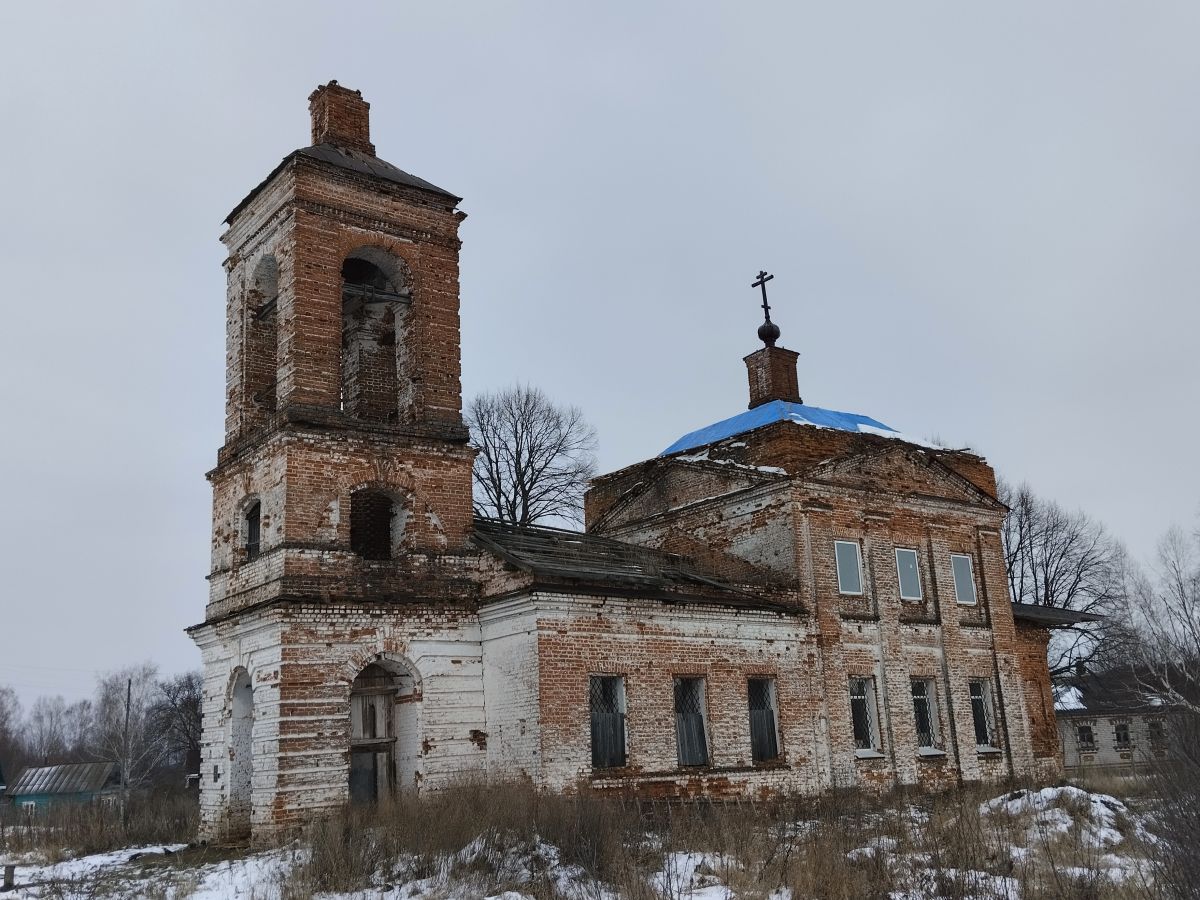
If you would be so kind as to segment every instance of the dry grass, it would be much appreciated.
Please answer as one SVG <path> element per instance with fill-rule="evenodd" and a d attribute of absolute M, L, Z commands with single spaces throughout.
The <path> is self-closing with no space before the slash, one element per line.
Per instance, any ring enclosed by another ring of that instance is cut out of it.
<path fill-rule="evenodd" d="M 424 878 L 433 893 L 453 885 L 491 894 L 513 889 L 547 900 L 564 896 L 563 872 L 571 873 L 568 893 L 598 898 L 615 895 L 632 900 L 683 897 L 697 884 L 720 882 L 741 898 L 765 898 L 784 887 L 798 900 L 870 900 L 907 890 L 942 899 L 1015 895 L 1032 900 L 1146 900 L 1157 895 L 1145 877 L 1109 878 L 1104 849 L 1089 842 L 1087 830 L 1040 828 L 1033 814 L 981 816 L 979 803 L 997 795 L 996 786 L 931 795 L 866 795 L 852 792 L 773 803 L 674 804 L 545 796 L 519 785 L 475 784 L 399 801 L 372 812 L 350 810 L 310 828 L 304 841 L 312 846 L 312 857 L 292 874 L 288 895 L 297 899 L 318 891 L 352 891 Z M 1139 842 L 1132 822 L 1123 822 L 1123 853 L 1150 854 L 1152 849 Z M 1086 809 L 1074 809 L 1073 818 L 1086 822 Z"/>
<path fill-rule="evenodd" d="M 45 810 L 30 812 L 10 804 L 0 804 L 0 853 L 38 852 L 52 862 L 71 856 L 95 853 L 135 846 L 155 844 L 187 843 L 195 839 L 198 817 L 196 798 L 180 793 L 156 794 L 136 794 L 131 797 L 124 822 L 117 807 L 94 803 L 60 804 Z"/>

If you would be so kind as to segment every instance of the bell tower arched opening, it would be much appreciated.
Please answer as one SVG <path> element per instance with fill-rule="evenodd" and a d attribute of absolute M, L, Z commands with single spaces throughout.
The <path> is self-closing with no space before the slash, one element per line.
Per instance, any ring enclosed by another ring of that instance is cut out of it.
<path fill-rule="evenodd" d="M 243 355 L 243 376 L 244 404 L 248 421 L 255 424 L 277 409 L 277 345 L 278 341 L 277 316 L 279 285 L 279 269 L 275 256 L 265 255 L 258 263 L 246 292 Z"/>
<path fill-rule="evenodd" d="M 372 247 L 364 247 L 352 252 L 342 264 L 342 327 L 340 385 L 341 410 L 354 418 L 367 422 L 398 423 L 409 404 L 411 379 L 406 366 L 405 321 L 411 295 L 401 263 L 385 251 Z"/>

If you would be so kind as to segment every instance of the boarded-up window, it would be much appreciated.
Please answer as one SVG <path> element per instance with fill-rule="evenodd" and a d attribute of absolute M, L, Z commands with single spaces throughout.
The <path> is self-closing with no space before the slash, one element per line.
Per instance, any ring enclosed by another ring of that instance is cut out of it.
<path fill-rule="evenodd" d="M 765 678 L 750 678 L 748 684 L 748 693 L 752 757 L 755 762 L 775 761 L 779 756 L 777 725 L 777 704 L 775 683 L 773 679 Z"/>
<path fill-rule="evenodd" d="M 696 766 L 707 765 L 709 761 L 706 733 L 704 678 L 681 677 L 674 680 L 674 705 L 676 725 L 678 760 L 681 766 Z"/>
<path fill-rule="evenodd" d="M 623 767 L 626 763 L 625 718 L 625 702 L 624 679 L 619 676 L 590 676 L 590 707 L 592 764 L 594 768 Z"/>
<path fill-rule="evenodd" d="M 366 667 L 354 681 L 351 692 L 351 749 L 349 790 L 352 803 L 372 803 L 390 794 L 393 779 L 395 738 L 394 719 L 396 689 L 394 676 L 380 665 L 373 664 Z"/>

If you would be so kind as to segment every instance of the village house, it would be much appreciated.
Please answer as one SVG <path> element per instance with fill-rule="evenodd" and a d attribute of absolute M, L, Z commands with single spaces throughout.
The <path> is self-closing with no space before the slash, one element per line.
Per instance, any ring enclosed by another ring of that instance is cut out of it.
<path fill-rule="evenodd" d="M 1084 672 L 1067 679 L 1056 687 L 1056 712 L 1066 772 L 1071 775 L 1083 774 L 1085 770 L 1102 770 L 1125 775 L 1145 774 L 1171 759 L 1171 707 L 1147 685 L 1153 683 L 1153 676 L 1140 677 L 1132 668 L 1123 667 L 1094 672 Z"/>
<path fill-rule="evenodd" d="M 203 622 L 188 629 L 202 653 L 205 676 L 201 791 L 202 835 L 212 838 L 262 837 L 350 801 L 369 803 L 396 790 L 427 790 L 464 776 L 520 778 L 547 790 L 671 796 L 760 797 L 854 786 L 941 785 L 1015 775 L 1052 776 L 1062 767 L 1045 651 L 1050 628 L 1072 622 L 1069 614 L 1010 604 L 1000 534 L 1003 517 L 991 466 L 974 452 L 925 447 L 874 419 L 803 404 L 794 352 L 783 348 L 768 316 L 748 357 L 749 410 L 685 436 L 654 458 L 595 480 L 587 496 L 585 533 L 476 520 L 472 514 L 472 450 L 461 414 L 459 312 L 460 198 L 376 157 L 362 95 L 330 81 L 311 95 L 312 145 L 289 154 L 229 215 L 223 240 L 228 250 L 226 435 L 210 477 L 214 493 L 210 597 Z"/>

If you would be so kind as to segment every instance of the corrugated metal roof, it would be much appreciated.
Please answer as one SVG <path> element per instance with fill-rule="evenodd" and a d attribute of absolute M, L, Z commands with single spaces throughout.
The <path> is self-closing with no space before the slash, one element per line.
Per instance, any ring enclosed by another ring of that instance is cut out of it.
<path fill-rule="evenodd" d="M 115 762 L 100 762 L 31 768 L 24 769 L 8 792 L 9 796 L 44 794 L 67 794 L 96 792 L 104 788 L 115 771 Z"/>
<path fill-rule="evenodd" d="M 902 434 L 875 419 L 859 414 L 834 411 L 787 401 L 774 400 L 683 436 L 659 455 L 665 456 L 706 445 L 777 422 L 793 422 L 798 424 L 905 439 Z"/>
<path fill-rule="evenodd" d="M 254 188 L 229 214 L 224 221 L 228 224 L 292 159 L 301 156 L 381 179 L 439 194 L 458 203 L 462 198 L 431 183 L 408 173 L 383 160 L 360 151 L 325 143 L 295 150 L 282 160 L 261 183 Z"/>

